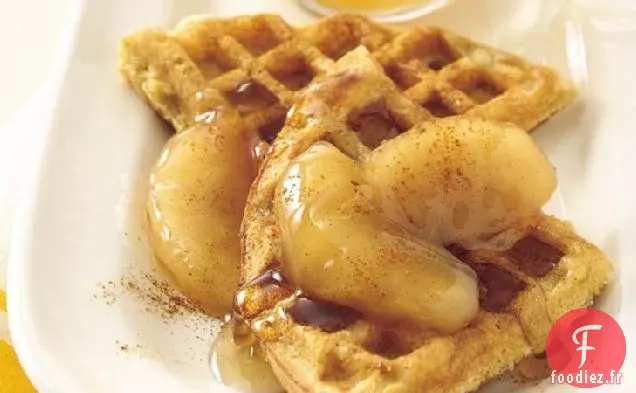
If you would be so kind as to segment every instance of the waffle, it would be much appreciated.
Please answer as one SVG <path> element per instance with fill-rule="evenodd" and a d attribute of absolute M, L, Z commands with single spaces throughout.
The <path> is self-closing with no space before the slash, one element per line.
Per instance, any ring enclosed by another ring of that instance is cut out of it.
<path fill-rule="evenodd" d="M 469 392 L 512 368 L 529 355 L 544 353 L 547 333 L 556 319 L 569 310 L 590 305 L 605 285 L 612 269 L 609 261 L 600 250 L 577 235 L 570 224 L 544 214 L 530 232 L 504 252 L 481 249 L 468 251 L 458 246 L 449 246 L 449 251 L 471 266 L 478 275 L 481 293 L 479 313 L 469 326 L 451 334 L 434 333 L 398 324 L 380 323 L 332 304 L 316 302 L 286 281 L 278 272 L 283 259 L 278 228 L 273 206 L 274 190 L 292 160 L 318 141 L 330 142 L 351 158 L 362 161 L 378 140 L 393 138 L 395 127 L 402 133 L 421 132 L 427 127 L 419 123 L 427 114 L 386 76 L 380 64 L 374 61 L 364 48 L 358 48 L 341 58 L 323 81 L 303 94 L 290 112 L 286 125 L 273 145 L 250 192 L 242 228 L 243 244 L 242 289 L 237 296 L 237 309 L 256 334 L 276 374 L 287 391 L 293 393 L 379 392 L 388 393 L 417 392 Z M 381 114 L 383 121 L 375 120 L 360 133 L 355 127 L 363 122 L 351 120 L 368 113 Z"/>
<path fill-rule="evenodd" d="M 120 51 L 120 69 L 125 78 L 176 131 L 186 130 L 194 121 L 209 119 L 208 113 L 220 105 L 231 105 L 240 111 L 248 128 L 258 132 L 265 141 L 271 142 L 283 126 L 286 112 L 309 84 L 328 72 L 340 57 L 360 45 L 365 46 L 382 65 L 384 71 L 413 103 L 420 117 L 427 119 L 463 114 L 468 114 L 514 123 L 529 131 L 574 99 L 576 90 L 552 69 L 529 63 L 520 58 L 438 28 L 415 27 L 404 30 L 389 29 L 361 16 L 342 14 L 322 19 L 310 27 L 294 28 L 276 15 L 261 15 L 219 19 L 208 17 L 191 17 L 181 22 L 170 32 L 152 28 L 133 33 L 122 40 Z M 226 99 L 225 103 L 216 101 L 217 93 Z"/>

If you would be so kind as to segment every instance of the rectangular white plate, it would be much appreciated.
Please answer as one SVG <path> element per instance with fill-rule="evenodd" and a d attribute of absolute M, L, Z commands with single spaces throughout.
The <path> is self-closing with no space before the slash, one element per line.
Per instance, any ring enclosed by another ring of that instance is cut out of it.
<path fill-rule="evenodd" d="M 70 23 L 68 51 L 64 52 L 51 106 L 43 146 L 43 152 L 28 187 L 14 239 L 9 274 L 9 303 L 13 338 L 23 364 L 40 392 L 152 392 L 156 393 L 219 392 L 222 388 L 212 383 L 207 358 L 216 322 L 188 316 L 167 321 L 146 309 L 146 304 L 107 283 L 152 267 L 150 254 L 140 241 L 143 187 L 149 171 L 169 133 L 143 102 L 130 91 L 117 74 L 117 47 L 119 38 L 128 31 L 151 25 L 170 26 L 182 17 L 197 12 L 224 16 L 241 13 L 278 12 L 297 24 L 313 18 L 298 9 L 292 0 L 260 1 L 137 0 L 77 1 Z M 601 2 L 457 0 L 455 4 L 417 23 L 437 24 L 557 67 L 579 84 L 584 97 L 574 106 L 555 117 L 533 134 L 559 170 L 560 198 L 550 208 L 573 221 L 581 233 L 604 249 L 616 263 L 619 275 L 599 304 L 620 321 L 627 336 L 628 353 L 622 386 L 605 387 L 600 390 L 636 391 L 635 331 L 636 323 L 636 269 L 632 259 L 636 252 L 634 217 L 635 175 L 634 133 L 636 48 L 636 12 L 629 3 Z M 552 392 L 568 389 L 545 385 L 530 390 Z"/>

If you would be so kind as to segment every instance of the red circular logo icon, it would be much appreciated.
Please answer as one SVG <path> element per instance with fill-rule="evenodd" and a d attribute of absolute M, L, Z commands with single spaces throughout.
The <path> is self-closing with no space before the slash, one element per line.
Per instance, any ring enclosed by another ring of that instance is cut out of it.
<path fill-rule="evenodd" d="M 621 376 L 620 371 L 626 356 L 626 343 L 624 333 L 616 320 L 606 313 L 595 309 L 582 308 L 570 311 L 557 320 L 549 332 L 546 345 L 546 353 L 548 362 L 552 370 L 551 377 L 551 382 L 557 384 L 568 384 L 575 387 L 584 388 L 597 387 L 606 384 L 621 384 Z"/>

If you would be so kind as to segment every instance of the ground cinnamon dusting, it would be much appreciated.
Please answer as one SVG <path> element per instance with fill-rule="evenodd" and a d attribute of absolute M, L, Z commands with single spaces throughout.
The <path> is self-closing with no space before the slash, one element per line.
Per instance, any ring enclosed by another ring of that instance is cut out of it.
<path fill-rule="evenodd" d="M 137 352 L 138 353 L 143 353 L 145 348 L 141 345 L 137 344 L 131 344 L 120 342 L 118 339 L 115 343 L 120 352 L 125 353 Z"/>
<path fill-rule="evenodd" d="M 150 273 L 147 273 L 141 276 L 124 276 L 120 281 L 121 287 L 129 294 L 135 297 L 143 303 L 147 311 L 161 315 L 164 319 L 171 319 L 179 316 L 195 314 L 202 312 L 199 307 L 176 290 L 169 282 Z"/>
<path fill-rule="evenodd" d="M 190 316 L 203 313 L 198 305 L 188 299 L 177 290 L 166 280 L 153 273 L 135 274 L 126 274 L 118 281 L 110 281 L 98 284 L 98 290 L 93 296 L 94 298 L 104 300 L 107 306 L 113 305 L 121 294 L 126 294 L 133 297 L 140 302 L 147 312 L 161 316 L 165 321 L 184 316 Z"/>
<path fill-rule="evenodd" d="M 115 282 L 111 281 L 107 282 L 99 285 L 99 292 L 93 295 L 94 298 L 99 299 L 103 299 L 109 306 L 114 304 L 116 300 L 116 287 Z"/>

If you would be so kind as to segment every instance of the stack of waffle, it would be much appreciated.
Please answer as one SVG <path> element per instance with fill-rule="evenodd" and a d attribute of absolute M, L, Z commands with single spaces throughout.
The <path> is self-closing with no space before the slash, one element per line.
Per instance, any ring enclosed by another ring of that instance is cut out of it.
<path fill-rule="evenodd" d="M 130 35 L 122 40 L 120 69 L 128 81 L 178 133 L 199 122 L 211 122 L 219 109 L 238 112 L 246 126 L 270 152 L 253 187 L 246 210 L 242 269 L 243 299 L 239 311 L 255 330 L 279 379 L 289 392 L 467 392 L 508 370 L 525 357 L 544 351 L 546 334 L 553 321 L 568 310 L 589 304 L 606 282 L 611 266 L 601 251 L 576 235 L 568 224 L 544 215 L 534 231 L 505 252 L 453 249 L 453 253 L 476 270 L 482 291 L 481 311 L 471 326 L 449 336 L 386 326 L 358 318 L 337 331 L 328 331 L 287 318 L 275 317 L 292 300 L 294 291 L 282 290 L 279 297 L 261 285 L 280 257 L 278 233 L 271 205 L 272 189 L 291 160 L 317 140 L 328 140 L 351 157 L 360 159 L 387 140 L 439 118 L 457 115 L 514 123 L 528 132 L 572 101 L 576 95 L 575 89 L 555 71 L 441 29 L 420 27 L 398 30 L 378 25 L 361 16 L 338 15 L 320 20 L 310 27 L 294 28 L 273 14 L 223 19 L 195 17 L 182 21 L 174 30 L 148 29 Z M 317 97 L 326 104 L 324 112 L 311 106 Z M 271 328 L 259 329 L 265 322 Z"/>

